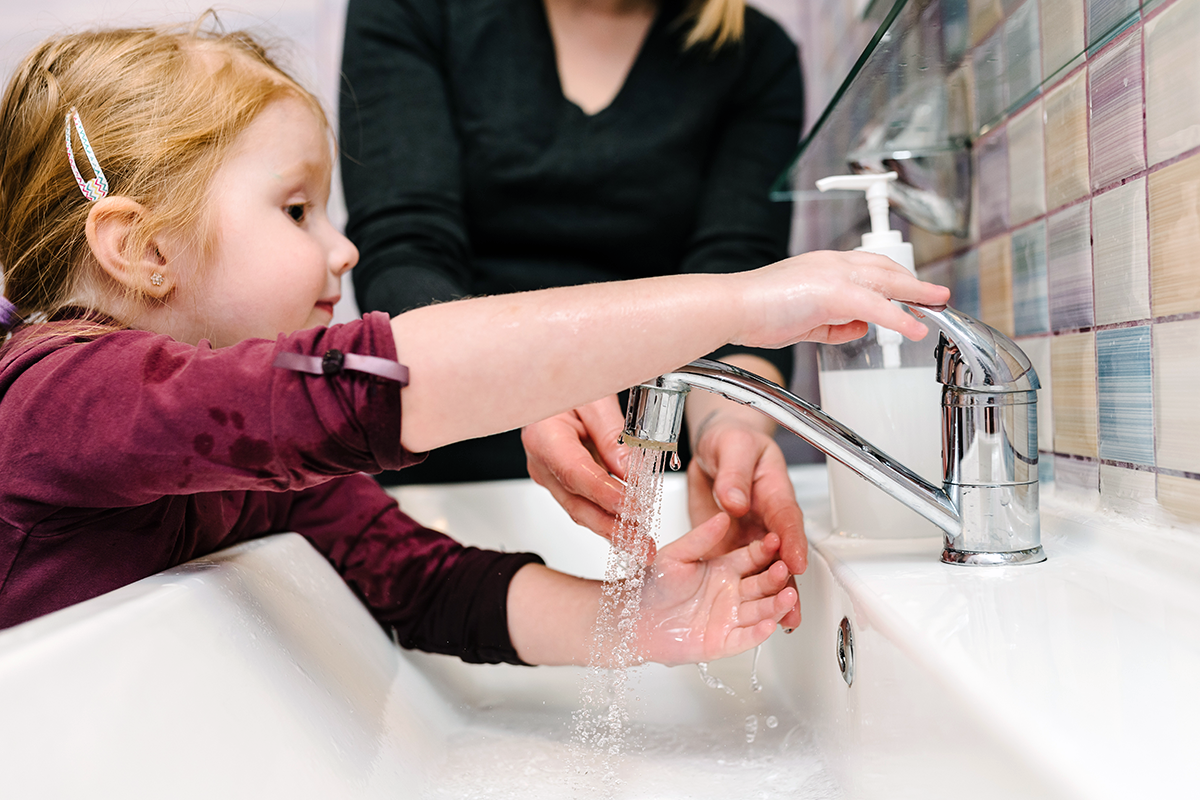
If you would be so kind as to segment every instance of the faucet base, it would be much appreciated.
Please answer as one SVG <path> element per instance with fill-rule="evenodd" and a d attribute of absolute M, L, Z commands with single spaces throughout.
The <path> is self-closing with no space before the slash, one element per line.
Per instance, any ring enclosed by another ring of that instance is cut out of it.
<path fill-rule="evenodd" d="M 1047 559 L 1041 544 L 1036 547 L 1024 550 L 1005 552 L 974 552 L 953 550 L 948 548 L 943 551 L 941 558 L 943 563 L 967 566 L 996 566 L 1040 563 Z"/>

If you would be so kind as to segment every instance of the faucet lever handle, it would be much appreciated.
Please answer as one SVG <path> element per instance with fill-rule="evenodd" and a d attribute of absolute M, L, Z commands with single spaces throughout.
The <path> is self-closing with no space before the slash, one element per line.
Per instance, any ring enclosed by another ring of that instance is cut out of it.
<path fill-rule="evenodd" d="M 993 392 L 1011 392 L 1030 391 L 1040 388 L 1038 377 L 1028 357 L 1015 342 L 998 330 L 949 306 L 933 307 L 910 303 L 904 303 L 917 317 L 926 319 L 940 329 L 942 335 L 937 350 L 939 369 L 939 381 L 945 385 L 968 389 L 982 389 Z"/>

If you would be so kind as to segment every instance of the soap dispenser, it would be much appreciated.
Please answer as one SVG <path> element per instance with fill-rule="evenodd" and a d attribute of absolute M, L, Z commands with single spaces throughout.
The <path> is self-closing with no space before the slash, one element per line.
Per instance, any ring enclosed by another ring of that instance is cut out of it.
<path fill-rule="evenodd" d="M 942 485 L 941 432 L 941 386 L 936 379 L 933 330 L 922 342 L 912 342 L 895 331 L 872 324 L 866 337 L 841 345 L 822 345 L 817 349 L 821 409 L 893 458 L 935 485 Z M 834 530 L 845 535 L 875 538 L 903 538 L 941 535 L 939 530 L 928 521 L 836 461 L 827 459 Z M 872 230 L 862 236 L 862 246 L 856 250 L 885 255 L 915 274 L 913 249 L 889 224 L 888 183 L 898 177 L 895 172 L 827 177 L 816 182 L 818 190 L 865 190 Z"/>

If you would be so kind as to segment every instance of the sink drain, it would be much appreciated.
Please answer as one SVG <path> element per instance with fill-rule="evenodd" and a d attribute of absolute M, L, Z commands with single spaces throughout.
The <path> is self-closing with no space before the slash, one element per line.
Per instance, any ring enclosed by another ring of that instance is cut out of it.
<path fill-rule="evenodd" d="M 836 654 L 838 665 L 847 686 L 852 685 L 854 677 L 854 649 L 853 634 L 851 624 L 847 617 L 843 617 L 837 631 L 836 638 Z"/>

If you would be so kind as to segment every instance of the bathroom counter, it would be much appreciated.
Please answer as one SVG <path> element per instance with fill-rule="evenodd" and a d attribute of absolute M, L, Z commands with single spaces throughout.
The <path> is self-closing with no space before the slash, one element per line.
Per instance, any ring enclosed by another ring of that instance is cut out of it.
<path fill-rule="evenodd" d="M 952 717 L 962 722 L 917 747 L 938 749 L 935 769 L 966 772 L 1005 761 L 1045 783 L 1056 798 L 1194 797 L 1200 782 L 1200 660 L 1200 546 L 1184 532 L 1157 528 L 1056 497 L 1051 489 L 1043 492 L 1042 533 L 1048 560 L 1041 564 L 996 568 L 972 568 L 940 564 L 941 539 L 869 540 L 828 534 L 829 505 L 818 495 L 806 507 L 812 548 L 849 598 L 858 642 L 894 648 L 899 674 L 912 669 L 932 690 L 919 704 L 900 702 L 894 718 L 875 713 L 875 722 L 896 722 L 895 742 L 914 736 L 918 741 Z M 870 675 L 871 661 L 865 657 L 858 666 L 855 686 L 866 694 L 902 691 L 893 677 Z M 848 707 L 858 702 L 876 709 L 896 702 L 885 697 L 849 699 Z"/>
<path fill-rule="evenodd" d="M 397 649 L 323 559 L 299 535 L 282 534 L 238 546 L 0 633 L 0 767 L 4 797 L 438 798 L 442 797 L 769 798 L 1104 800 L 1191 797 L 1200 781 L 1200 554 L 1190 538 L 1048 497 L 1043 509 L 1044 564 L 986 569 L 940 564 L 940 539 L 872 540 L 831 536 L 824 467 L 792 469 L 812 543 L 809 570 L 798 579 L 805 622 L 791 635 L 774 634 L 761 650 L 708 666 L 733 693 L 708 687 L 694 667 L 645 667 L 632 682 L 630 718 L 643 737 L 618 766 L 622 786 L 605 793 L 578 791 L 570 740 L 583 669 L 475 665 Z M 559 570 L 602 576 L 607 548 L 601 539 L 575 527 L 545 491 L 528 481 L 396 489 L 409 513 L 474 545 L 540 551 Z M 662 538 L 675 538 L 687 528 L 683 475 L 667 475 Z M 836 636 L 844 617 L 854 636 L 854 680 L 848 687 L 837 659 Z"/>

